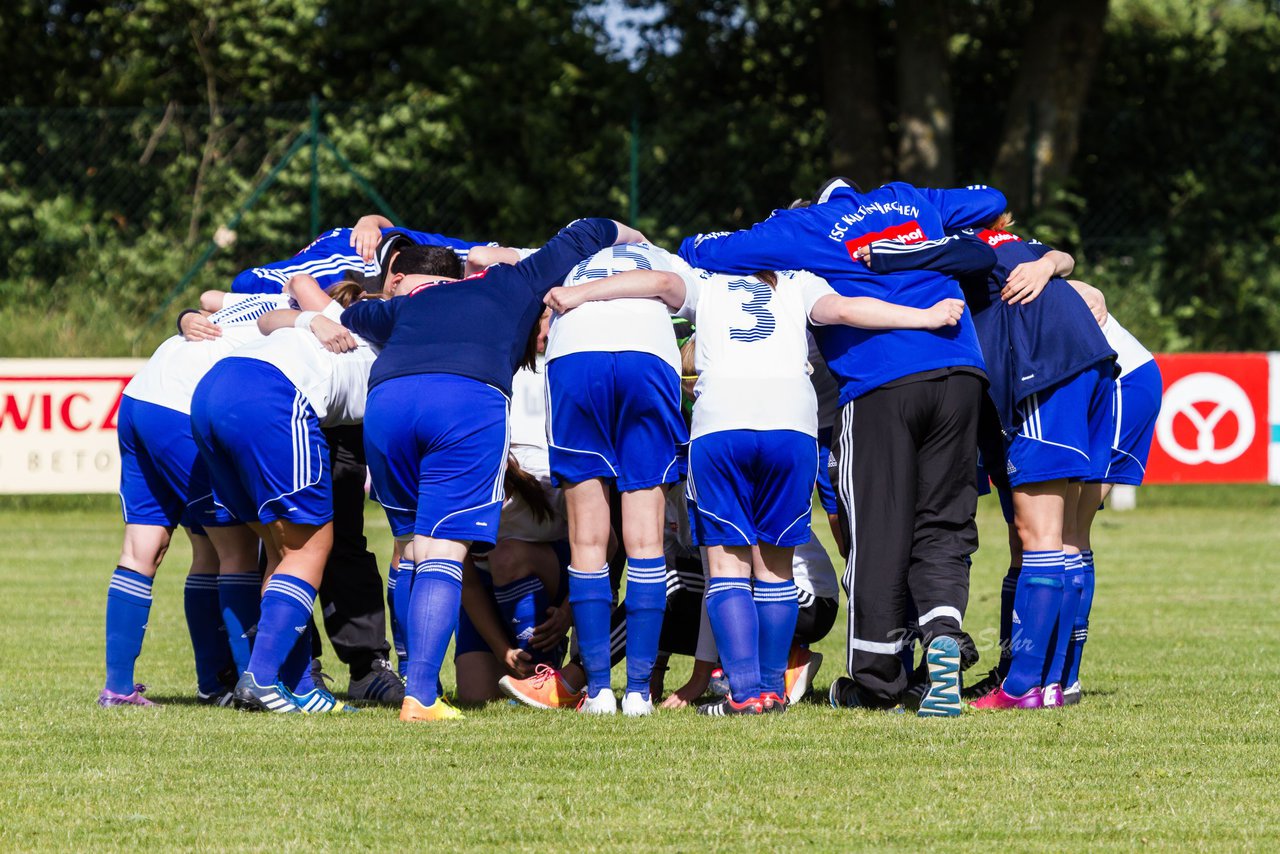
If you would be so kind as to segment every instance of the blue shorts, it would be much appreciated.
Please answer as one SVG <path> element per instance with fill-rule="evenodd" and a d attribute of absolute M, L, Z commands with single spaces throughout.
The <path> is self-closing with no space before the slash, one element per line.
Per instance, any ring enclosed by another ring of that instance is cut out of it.
<path fill-rule="evenodd" d="M 816 486 L 820 502 L 825 511 L 829 515 L 838 513 L 839 509 L 838 501 L 830 474 L 834 468 L 831 462 L 831 442 L 833 434 L 833 427 L 819 428 L 818 439 L 818 449 L 819 459 Z"/>
<path fill-rule="evenodd" d="M 811 505 L 818 464 L 817 441 L 806 433 L 784 430 L 759 431 L 729 430 L 699 436 L 691 444 L 687 489 L 691 527 L 697 545 L 745 546 L 763 542 L 783 547 L 802 545 L 809 540 Z"/>
<path fill-rule="evenodd" d="M 200 534 L 202 524 L 213 524 L 213 507 L 207 467 L 201 458 L 192 436 L 189 416 L 173 409 L 123 396 L 117 416 L 117 434 L 121 458 L 120 497 L 125 524 L 153 525 L 172 528 L 180 524 Z"/>
<path fill-rule="evenodd" d="M 1162 376 L 1155 361 L 1151 361 L 1115 381 L 1114 400 L 1114 431 L 1112 435 L 1110 463 L 1105 473 L 1099 480 L 1104 483 L 1140 485 L 1143 480 L 1156 422 L 1161 406 L 1163 390 Z"/>
<path fill-rule="evenodd" d="M 558 357 L 547 365 L 549 463 L 553 481 L 558 486 L 600 478 L 615 479 L 618 491 L 635 491 L 678 481 L 684 476 L 688 431 L 681 413 L 680 376 L 662 358 L 642 352 L 584 352 Z"/>
<path fill-rule="evenodd" d="M 1105 473 L 1111 455 L 1113 362 L 1108 360 L 1044 391 L 1031 395 L 1019 403 L 1017 409 L 1021 421 L 1012 436 L 1005 435 L 1005 461 L 1009 484 L 1014 487 L 1060 479 L 1096 479 Z"/>
<path fill-rule="evenodd" d="M 279 369 L 258 359 L 232 357 L 219 361 L 199 383 L 192 399 L 191 427 L 197 446 L 209 469 L 220 523 L 285 521 L 303 525 L 323 525 L 333 519 L 333 500 L 328 448 L 315 412 L 302 394 Z"/>
<path fill-rule="evenodd" d="M 410 534 L 466 542 L 495 543 L 504 495 L 503 484 L 509 447 L 509 401 L 501 391 L 480 381 L 451 374 L 417 374 L 385 380 L 370 391 L 366 407 L 364 436 L 367 462 L 376 498 L 385 510 L 394 535 L 401 538 Z"/>

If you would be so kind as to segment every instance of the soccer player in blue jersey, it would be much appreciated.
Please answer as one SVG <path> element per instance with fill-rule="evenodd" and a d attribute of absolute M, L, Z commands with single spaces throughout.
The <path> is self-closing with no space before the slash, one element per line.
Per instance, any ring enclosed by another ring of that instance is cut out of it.
<path fill-rule="evenodd" d="M 832 691 L 833 704 L 889 708 L 898 704 L 908 681 L 899 653 L 905 644 L 907 590 L 919 609 L 933 680 L 923 713 L 960 715 L 959 679 L 961 623 L 968 598 L 968 556 L 976 547 L 975 507 L 976 425 L 984 380 L 983 359 L 968 313 L 956 325 L 938 330 L 902 329 L 870 331 L 841 326 L 818 328 L 815 333 L 827 365 L 840 384 L 840 411 L 833 448 L 839 475 L 836 485 L 848 516 L 851 556 L 842 581 L 850 598 L 847 666 L 853 678 L 837 680 Z M 843 179 L 832 179 L 809 207 L 781 210 L 747 230 L 686 238 L 679 252 L 693 266 L 726 273 L 751 273 L 758 270 L 805 269 L 825 278 L 841 295 L 874 297 L 909 307 L 926 308 L 944 299 L 963 296 L 954 277 L 929 270 L 877 275 L 854 258 L 857 248 L 878 239 L 907 244 L 943 238 L 947 231 L 990 221 L 1006 208 L 1002 193 L 987 187 L 935 191 L 895 182 L 865 193 Z"/>
<path fill-rule="evenodd" d="M 627 300 L 655 296 L 696 324 L 697 397 L 693 410 L 687 498 L 695 541 L 707 548 L 710 573 L 705 604 L 732 696 L 698 708 L 701 714 L 716 716 L 782 712 L 786 706 L 785 674 L 799 611 L 798 592 L 792 576 L 794 548 L 810 540 L 810 504 L 818 468 L 816 395 L 808 377 L 806 324 L 857 324 L 865 328 L 938 328 L 957 323 L 964 307 L 960 299 L 945 299 L 923 310 L 898 306 L 878 300 L 841 298 L 821 279 L 806 272 L 758 273 L 748 277 L 640 269 L 593 283 L 555 289 L 547 297 L 552 307 L 565 313 L 596 300 Z"/>
<path fill-rule="evenodd" d="M 638 232 L 609 220 L 591 219 L 573 222 L 537 252 L 514 265 L 500 264 L 460 282 L 456 276 L 416 276 L 401 282 L 411 293 L 385 302 L 361 301 L 345 310 L 341 323 L 382 350 L 371 373 L 366 426 L 366 448 L 375 489 L 398 539 L 412 538 L 405 553 L 414 561 L 414 578 L 407 622 L 409 663 L 401 721 L 431 721 L 461 717 L 438 693 L 438 674 L 457 621 L 462 583 L 462 563 L 473 543 L 493 544 L 497 537 L 508 448 L 508 412 L 512 378 L 519 364 L 533 356 L 543 296 L 578 263 L 606 246 L 643 239 Z"/>
<path fill-rule="evenodd" d="M 1066 547 L 1077 552 L 1082 562 L 1081 591 L 1061 681 L 1064 704 L 1073 705 L 1081 700 L 1080 664 L 1088 632 L 1095 587 L 1095 570 L 1091 539 L 1091 527 L 1098 509 L 1114 484 L 1141 485 L 1145 475 L 1145 467 L 1162 401 L 1163 381 L 1153 355 L 1105 309 L 1105 300 L 1100 291 L 1082 282 L 1070 281 L 1071 285 L 1085 297 L 1099 320 L 1107 342 L 1117 354 L 1113 402 L 1114 422 L 1108 466 L 1101 478 L 1074 484 L 1067 494 L 1068 509 L 1064 540 Z"/>
<path fill-rule="evenodd" d="M 1073 258 L 1033 240 L 1024 240 L 1006 229 L 1013 221 L 1006 212 L 986 227 L 931 244 L 872 243 L 857 253 L 871 269 L 887 271 L 926 266 L 940 270 L 969 242 L 994 249 L 996 260 L 982 287 L 970 288 L 967 294 L 986 361 L 990 395 L 1001 434 L 980 435 L 984 464 L 995 481 L 1016 536 L 1010 568 L 1002 589 L 1002 650 L 1008 650 L 998 684 L 972 704 L 979 709 L 1036 708 L 1062 705 L 1061 675 L 1081 590 L 1079 556 L 1063 544 L 1070 482 L 1102 474 L 1109 459 L 1111 380 L 1114 355 L 1080 295 L 1062 278 L 1074 265 Z"/>

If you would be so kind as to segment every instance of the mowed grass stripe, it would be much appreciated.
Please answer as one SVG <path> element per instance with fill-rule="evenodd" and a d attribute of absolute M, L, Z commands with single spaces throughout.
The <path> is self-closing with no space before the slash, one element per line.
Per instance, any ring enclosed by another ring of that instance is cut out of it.
<path fill-rule="evenodd" d="M 119 548 L 120 522 L 107 502 L 12 501 L 0 505 L 0 842 L 9 850 L 76 846 L 218 849 L 391 848 L 546 851 L 588 848 L 706 850 L 764 847 L 919 849 L 925 846 L 1003 844 L 1023 849 L 1169 847 L 1274 847 L 1280 840 L 1270 789 L 1280 752 L 1276 618 L 1280 589 L 1272 557 L 1280 543 L 1273 489 L 1143 490 L 1137 513 L 1101 513 L 1097 529 L 1098 592 L 1085 666 L 1087 700 L 1077 708 L 1039 713 L 972 715 L 953 721 L 832 710 L 806 703 L 780 718 L 709 721 L 683 711 L 642 720 L 582 718 L 493 704 L 454 724 L 406 726 L 388 708 L 301 720 L 190 706 L 195 687 L 181 604 L 187 545 L 180 535 L 161 572 L 139 674 L 166 708 L 100 710 L 91 703 L 101 685 L 105 588 Z M 967 626 L 981 639 L 993 636 L 1006 557 L 999 513 L 985 501 Z M 843 661 L 842 622 L 818 648 L 827 657 L 815 688 L 822 695 Z M 385 523 L 370 509 L 370 535 L 384 565 L 388 554 Z M 689 661 L 676 659 L 666 685 L 673 689 L 688 675 Z M 976 677 L 994 661 L 995 649 L 986 647 Z M 341 674 L 330 653 L 326 669 Z"/>

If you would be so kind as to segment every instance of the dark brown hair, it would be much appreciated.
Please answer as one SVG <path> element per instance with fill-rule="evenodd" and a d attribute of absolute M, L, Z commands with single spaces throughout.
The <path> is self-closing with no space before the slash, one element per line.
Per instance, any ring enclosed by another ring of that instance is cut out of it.
<path fill-rule="evenodd" d="M 507 494 L 517 497 L 529 507 L 535 519 L 540 522 L 550 521 L 554 515 L 554 511 L 537 479 L 532 475 L 522 469 L 514 455 L 509 455 L 504 480 L 504 488 Z"/>
<path fill-rule="evenodd" d="M 754 274 L 755 278 L 767 284 L 772 288 L 776 289 L 778 281 L 776 272 L 772 271 L 762 271 Z"/>

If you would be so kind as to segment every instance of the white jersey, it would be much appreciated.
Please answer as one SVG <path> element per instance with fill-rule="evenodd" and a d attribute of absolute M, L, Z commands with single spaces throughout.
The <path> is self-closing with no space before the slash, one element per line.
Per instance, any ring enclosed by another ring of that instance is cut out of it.
<path fill-rule="evenodd" d="M 124 389 L 124 394 L 132 399 L 158 405 L 186 414 L 190 413 L 192 395 L 199 382 L 214 365 L 243 345 L 263 337 L 257 326 L 258 318 L 272 310 L 290 307 L 289 297 L 272 293 L 228 301 L 222 309 L 208 318 L 222 330 L 220 338 L 204 341 L 188 341 L 180 335 L 173 336 L 160 345 L 149 360 Z"/>
<path fill-rule="evenodd" d="M 1120 325 L 1113 315 L 1109 314 L 1102 328 L 1107 342 L 1117 354 L 1117 363 L 1121 378 L 1154 359 L 1153 355 L 1130 333 Z"/>
<path fill-rule="evenodd" d="M 361 423 L 364 417 L 370 371 L 376 355 L 367 343 L 354 335 L 359 346 L 354 351 L 338 354 L 326 350 L 311 331 L 291 327 L 278 330 L 237 350 L 233 356 L 262 360 L 278 368 L 306 398 L 323 427 L 329 427 Z M 341 306 L 332 302 L 324 314 L 328 316 L 340 315 Z"/>
<path fill-rule="evenodd" d="M 823 279 L 804 271 L 779 271 L 776 289 L 752 276 L 717 274 L 702 272 L 685 275 L 686 301 L 678 313 L 696 324 L 695 366 L 697 375 L 690 439 L 722 430 L 793 430 L 817 437 L 817 398 L 809 377 L 807 322 L 815 301 L 835 292 Z"/>
<path fill-rule="evenodd" d="M 545 456 L 548 447 L 546 417 L 546 390 L 545 357 L 539 355 L 536 369 L 519 368 L 513 377 L 510 413 L 510 441 L 513 449 L 520 447 L 540 448 Z"/>
<path fill-rule="evenodd" d="M 679 376 L 681 369 L 681 361 L 669 314 L 662 302 L 649 298 L 590 301 L 566 314 L 553 314 L 546 351 L 547 361 L 579 352 L 639 352 L 652 354 L 666 361 Z M 620 245 L 607 248 L 578 264 L 565 279 L 564 286 L 572 287 L 632 270 L 658 270 L 681 273 L 693 271 L 681 258 L 654 246 L 642 243 Z"/>

